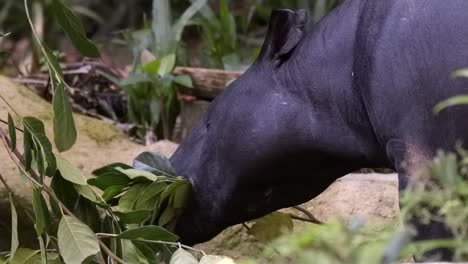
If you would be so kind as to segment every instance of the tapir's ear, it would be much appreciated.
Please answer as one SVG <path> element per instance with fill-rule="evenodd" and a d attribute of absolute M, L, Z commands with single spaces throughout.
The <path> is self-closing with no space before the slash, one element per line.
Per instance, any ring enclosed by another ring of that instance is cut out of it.
<path fill-rule="evenodd" d="M 268 32 L 260 54 L 260 59 L 265 60 L 271 60 L 275 64 L 281 63 L 281 59 L 295 48 L 304 35 L 303 29 L 307 19 L 307 13 L 303 9 L 295 11 L 287 9 L 274 9 L 271 15 Z"/>

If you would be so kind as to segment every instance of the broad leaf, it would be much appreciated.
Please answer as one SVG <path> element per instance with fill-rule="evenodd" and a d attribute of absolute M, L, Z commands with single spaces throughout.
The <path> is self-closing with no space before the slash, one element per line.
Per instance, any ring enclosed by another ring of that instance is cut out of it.
<path fill-rule="evenodd" d="M 57 167 L 64 179 L 65 179 L 73 183 L 80 185 L 87 185 L 87 180 L 82 171 L 65 159 L 61 156 L 59 155 L 55 155 L 57 163 Z"/>
<path fill-rule="evenodd" d="M 98 241 L 95 234 L 90 228 L 74 217 L 64 215 L 60 222 L 58 230 L 58 244 L 61 255 L 66 263 L 74 264 L 76 263 L 80 263 L 90 256 L 97 254 L 100 250 Z"/>
<path fill-rule="evenodd" d="M 52 179 L 50 186 L 53 190 L 58 199 L 68 208 L 73 208 L 79 196 L 72 183 L 64 179 L 58 170 L 56 174 Z M 55 203 L 53 199 L 49 199 L 53 212 L 57 215 L 61 215 L 61 212 Z"/>
<path fill-rule="evenodd" d="M 154 208 L 155 203 L 157 202 L 158 196 L 160 194 L 164 191 L 167 186 L 167 183 L 163 182 L 153 182 L 144 189 L 140 195 L 140 196 L 136 203 L 135 208 L 140 210 L 142 209 L 146 209 L 150 210 Z"/>
<path fill-rule="evenodd" d="M 202 257 L 199 263 L 200 264 L 235 264 L 233 260 L 233 259 L 230 258 L 225 256 L 207 255 L 206 255 Z"/>
<path fill-rule="evenodd" d="M 123 192 L 126 185 L 114 185 L 105 189 L 103 195 L 102 193 L 102 197 L 106 202 Z"/>
<path fill-rule="evenodd" d="M 159 60 L 154 60 L 142 66 L 139 66 L 139 69 L 143 71 L 153 75 L 157 75 L 159 71 L 161 65 L 161 61 Z"/>
<path fill-rule="evenodd" d="M 160 66 L 158 71 L 158 75 L 161 76 L 165 76 L 172 72 L 173 68 L 174 69 L 176 61 L 176 55 L 173 53 L 172 53 L 165 56 L 161 59 Z"/>
<path fill-rule="evenodd" d="M 167 206 L 163 212 L 160 216 L 158 221 L 158 225 L 160 226 L 164 226 L 165 225 L 174 217 L 176 213 L 176 209 L 171 206 Z"/>
<path fill-rule="evenodd" d="M 249 229 L 248 233 L 256 237 L 259 241 L 264 242 L 269 242 L 283 234 L 285 232 L 293 230 L 293 223 L 291 218 L 288 214 L 277 212 L 272 213 L 266 216 L 256 220 L 254 225 Z"/>
<path fill-rule="evenodd" d="M 148 225 L 127 230 L 119 234 L 118 238 L 134 240 L 141 239 L 145 240 L 160 241 L 176 242 L 179 238 L 178 236 L 168 231 L 162 227 L 158 226 Z"/>
<path fill-rule="evenodd" d="M 87 38 L 85 30 L 78 17 L 59 0 L 52 0 L 52 9 L 57 20 L 74 45 L 83 56 L 95 58 L 100 56 L 99 52 L 95 45 Z"/>
<path fill-rule="evenodd" d="M 28 129 L 25 129 L 24 132 L 23 137 L 24 155 L 23 153 L 24 159 L 24 166 L 26 171 L 29 171 L 31 168 L 32 161 L 33 157 L 32 158 L 33 152 L 33 145 L 32 138 L 31 134 Z"/>
<path fill-rule="evenodd" d="M 144 170 L 149 171 L 157 175 L 169 175 L 174 176 L 176 174 L 169 160 L 165 157 L 159 153 L 153 152 L 143 152 L 135 158 L 133 165 L 135 168 Z"/>
<path fill-rule="evenodd" d="M 112 172 L 119 174 L 122 174 L 115 168 L 129 169 L 134 168 L 124 163 L 113 163 L 111 164 L 110 164 L 100 168 L 93 171 L 92 174 L 98 177 L 102 175 L 107 173 Z"/>
<path fill-rule="evenodd" d="M 126 192 L 119 200 L 119 208 L 121 212 L 129 212 L 134 210 L 135 208 L 136 203 L 140 196 L 142 192 L 149 184 L 150 183 L 139 183 L 141 184 L 136 184 L 134 185 L 128 190 Z"/>
<path fill-rule="evenodd" d="M 16 252 L 12 259 L 11 258 L 9 264 L 41 264 L 40 250 L 35 250 L 23 248 L 19 248 Z"/>
<path fill-rule="evenodd" d="M 129 177 L 131 179 L 141 178 L 145 178 L 148 180 L 152 181 L 156 181 L 158 178 L 157 176 L 147 171 L 138 169 L 125 169 L 117 168 L 117 170 L 118 170 Z"/>
<path fill-rule="evenodd" d="M 97 194 L 87 185 L 74 185 L 75 190 L 82 196 L 87 199 L 94 203 L 98 204 L 100 206 L 105 208 L 109 206 L 107 204 L 102 197 Z"/>
<path fill-rule="evenodd" d="M 45 132 L 44 124 L 39 119 L 32 117 L 23 117 L 23 124 L 25 132 L 25 137 L 28 137 L 28 139 L 24 141 L 28 148 L 32 148 L 35 152 L 35 156 L 38 167 L 39 172 L 41 175 L 45 175 L 47 169 L 48 175 L 52 176 L 55 174 L 56 166 L 56 162 L 55 157 L 52 151 L 52 146 Z M 27 154 L 26 145 L 25 147 L 25 155 L 32 155 L 32 153 Z"/>
<path fill-rule="evenodd" d="M 73 212 L 76 217 L 81 221 L 84 223 L 94 231 L 99 233 L 100 223 L 100 219 L 99 212 L 96 207 L 94 203 L 87 199 L 81 196 L 80 196 L 75 204 L 73 208 Z"/>
<path fill-rule="evenodd" d="M 77 137 L 77 133 L 73 117 L 71 105 L 66 94 L 64 85 L 60 83 L 55 88 L 52 104 L 53 104 L 54 120 L 53 118 L 54 130 L 54 141 L 57 148 L 60 152 L 67 151 L 73 146 L 76 141 Z"/>
<path fill-rule="evenodd" d="M 19 244 L 18 233 L 18 221 L 16 209 L 13 201 L 12 194 L 9 194 L 9 197 L 11 209 L 11 228 L 12 232 L 11 237 L 11 241 L 10 256 L 14 256 Z"/>
<path fill-rule="evenodd" d="M 38 234 L 39 235 L 41 235 L 49 230 L 50 220 L 49 210 L 40 190 L 36 188 L 33 191 L 33 207 L 35 214 L 35 227 Z"/>
<path fill-rule="evenodd" d="M 129 177 L 122 173 L 117 174 L 113 172 L 110 172 L 103 174 L 96 178 L 89 179 L 88 182 L 89 185 L 95 186 L 102 190 L 106 190 L 108 188 L 112 186 L 119 185 L 124 185 L 124 186 L 128 185 L 131 181 Z"/>
<path fill-rule="evenodd" d="M 175 208 L 184 208 L 191 194 L 192 189 L 192 185 L 190 181 L 181 181 L 182 183 L 175 189 L 175 193 L 173 194 L 172 205 Z"/>
<path fill-rule="evenodd" d="M 115 215 L 119 217 L 120 220 L 126 224 L 140 224 L 151 216 L 152 210 L 137 210 L 139 211 L 127 212 L 126 213 L 120 212 L 114 212 Z"/>
<path fill-rule="evenodd" d="M 9 112 L 8 114 L 8 125 L 9 135 L 11 143 L 11 147 L 14 151 L 16 148 L 16 130 L 15 125 L 13 119 L 10 114 Z"/>
<path fill-rule="evenodd" d="M 149 264 L 149 263 L 144 254 L 129 240 L 122 240 L 122 256 L 125 263 L 145 264 Z"/>
<path fill-rule="evenodd" d="M 179 75 L 174 77 L 174 82 L 185 87 L 192 88 L 193 88 L 193 83 L 191 77 L 188 75 Z"/>
<path fill-rule="evenodd" d="M 146 259 L 149 263 L 150 264 L 156 264 L 161 263 L 156 259 L 156 255 L 157 256 L 155 252 L 151 247 L 146 244 L 142 242 L 134 241 L 132 241 L 133 243 L 140 251 L 146 258 Z M 159 252 L 158 252 L 159 254 L 161 253 Z"/>
<path fill-rule="evenodd" d="M 197 259 L 191 254 L 187 251 L 181 248 L 177 249 L 171 257 L 170 264 L 197 264 L 199 263 Z"/>

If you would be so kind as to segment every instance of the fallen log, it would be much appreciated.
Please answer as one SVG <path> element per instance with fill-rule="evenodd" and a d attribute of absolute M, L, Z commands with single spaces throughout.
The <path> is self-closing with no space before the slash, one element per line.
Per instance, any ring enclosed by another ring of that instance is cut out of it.
<path fill-rule="evenodd" d="M 197 68 L 189 67 L 176 67 L 174 71 L 174 75 L 188 75 L 192 78 L 193 86 L 195 87 L 191 88 L 179 87 L 179 92 L 185 94 L 191 95 L 203 99 L 207 99 L 211 100 L 219 94 L 225 88 L 227 83 L 232 80 L 236 79 L 244 73 L 240 71 L 228 71 L 216 69 Z"/>

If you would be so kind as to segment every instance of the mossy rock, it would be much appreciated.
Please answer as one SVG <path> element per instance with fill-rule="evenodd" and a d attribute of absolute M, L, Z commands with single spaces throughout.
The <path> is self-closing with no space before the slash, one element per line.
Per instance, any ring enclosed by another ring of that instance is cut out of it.
<path fill-rule="evenodd" d="M 158 151 L 160 144 L 151 148 L 142 146 L 131 141 L 117 128 L 113 124 L 105 122 L 79 114 L 74 114 L 78 135 L 77 141 L 72 149 L 61 154 L 67 159 L 81 169 L 89 176 L 93 170 L 100 167 L 113 162 L 119 162 L 130 163 L 133 158 L 144 150 Z M 53 116 L 51 104 L 43 99 L 27 88 L 14 82 L 6 77 L 0 75 L 0 94 L 14 109 L 20 116 L 35 116 L 44 122 L 47 134 L 52 141 L 53 131 L 52 122 Z M 0 146 L 0 172 L 12 189 L 20 201 L 22 206 L 26 208 L 31 208 L 30 204 L 32 186 L 27 179 L 21 177 L 16 165 L 4 149 Z M 0 184 L 0 251 L 10 250 L 10 208 L 7 194 L 2 184 Z M 19 220 L 20 245 L 34 248 L 38 245 L 34 230 L 29 219 L 18 208 Z M 0 100 L 0 119 L 7 120 L 8 112 L 14 113 L 4 102 Z M 20 153 L 22 151 L 22 133 L 17 133 Z M 5 132 L 8 126 L 1 124 L 2 128 Z"/>

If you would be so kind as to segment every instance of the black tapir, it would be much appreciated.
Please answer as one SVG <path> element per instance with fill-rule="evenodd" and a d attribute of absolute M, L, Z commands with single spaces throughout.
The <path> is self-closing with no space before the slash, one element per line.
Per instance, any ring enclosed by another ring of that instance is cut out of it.
<path fill-rule="evenodd" d="M 175 230 L 185 242 L 191 244 L 209 240 L 228 226 L 259 217 L 278 209 L 303 203 L 318 195 L 339 177 L 361 168 L 386 167 L 395 169 L 399 175 L 399 187 L 402 191 L 414 177 L 414 172 L 430 159 L 438 149 L 452 150 L 458 140 L 468 141 L 468 107 L 458 106 L 450 108 L 435 116 L 432 108 L 439 102 L 450 97 L 468 92 L 468 79 L 450 77 L 454 71 L 468 66 L 468 0 L 346 0 L 306 33 L 302 30 L 306 21 L 306 12 L 283 9 L 273 11 L 267 35 L 260 55 L 253 65 L 212 102 L 208 110 L 171 159 L 176 171 L 192 181 L 194 188 L 192 202 L 178 219 Z M 420 234 L 426 238 L 445 236 L 442 228 L 427 225 Z"/>

